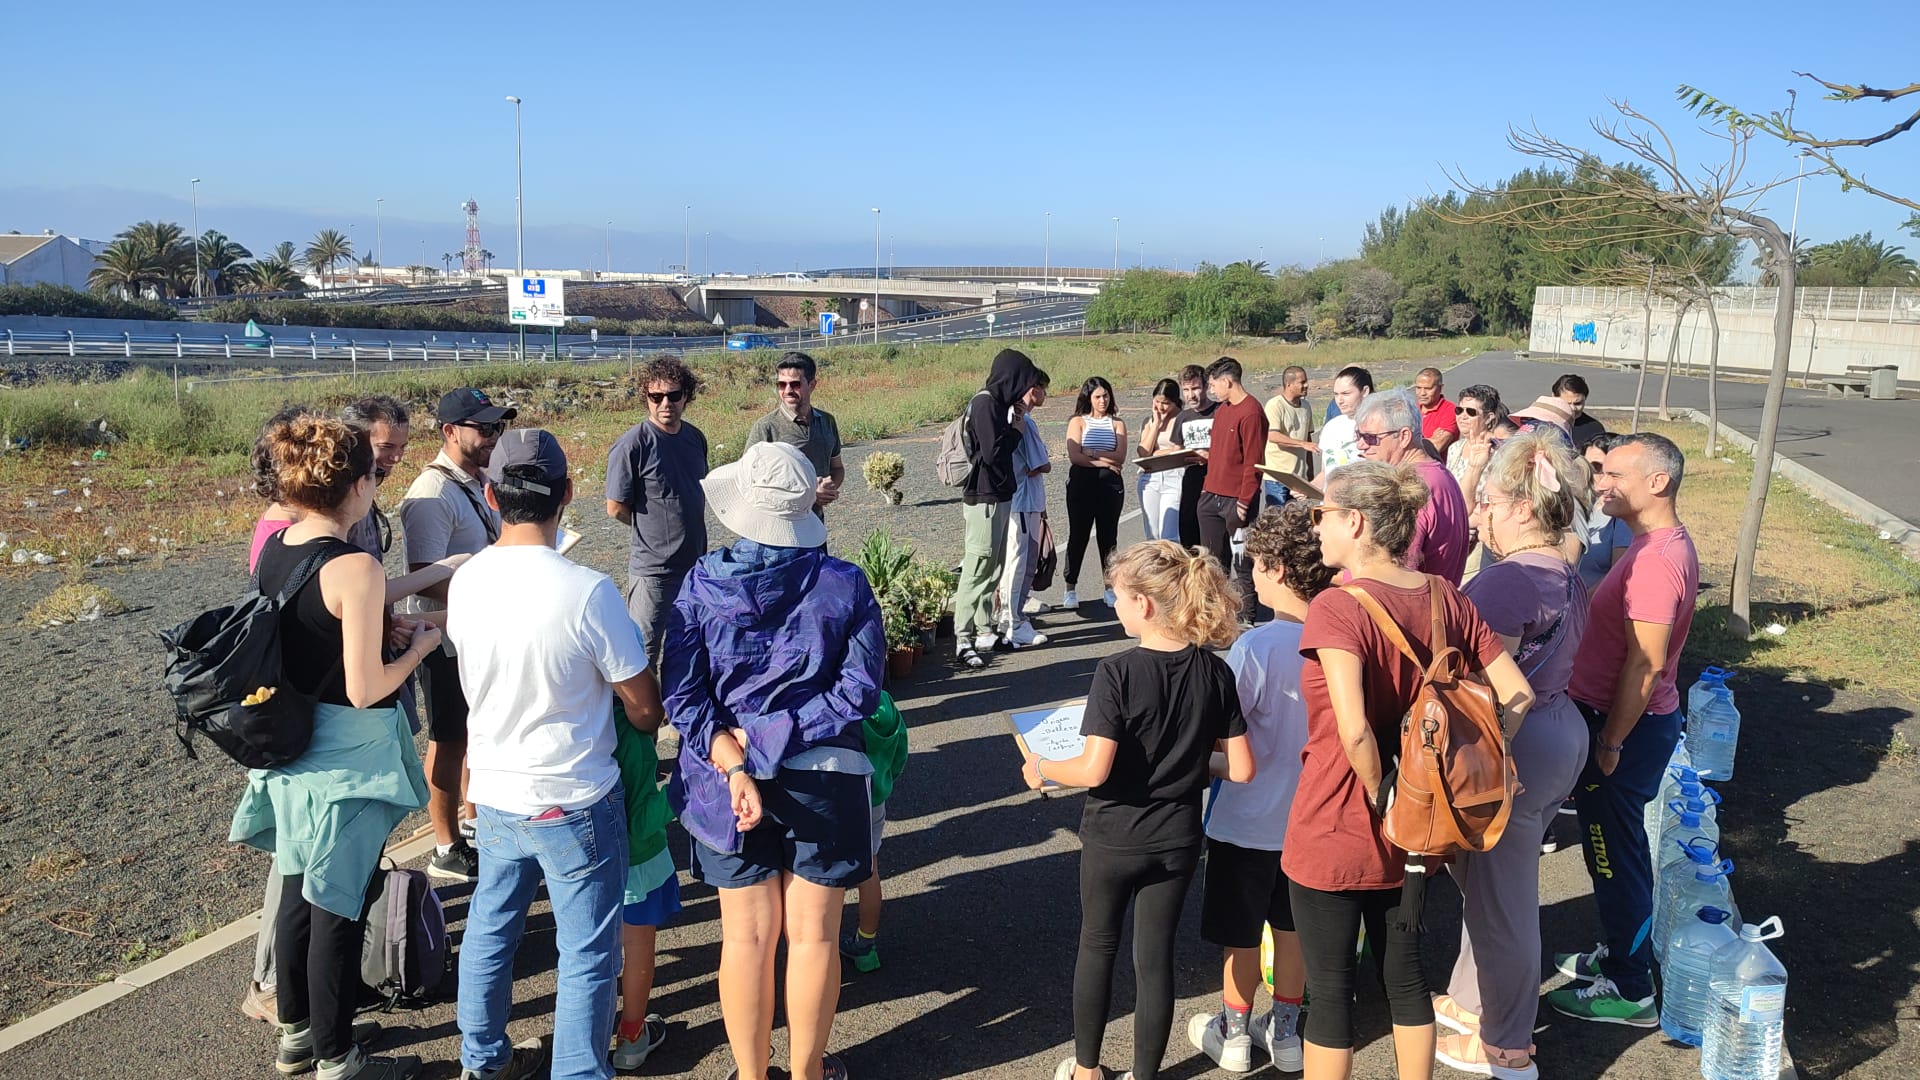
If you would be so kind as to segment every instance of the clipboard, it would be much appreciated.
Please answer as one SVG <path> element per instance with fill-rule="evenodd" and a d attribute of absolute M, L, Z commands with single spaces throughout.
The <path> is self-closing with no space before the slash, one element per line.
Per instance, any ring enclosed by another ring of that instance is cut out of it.
<path fill-rule="evenodd" d="M 1079 755 L 1084 747 L 1084 737 L 1079 733 L 1086 703 L 1086 698 L 1079 698 L 1053 706 L 1008 713 L 1013 735 L 1024 759 L 1029 756 L 1038 757 L 1042 762 L 1071 760 Z M 1048 779 L 1041 787 L 1042 793 L 1069 789 Z"/>
<path fill-rule="evenodd" d="M 1145 473 L 1156 473 L 1178 468 L 1197 466 L 1205 462 L 1199 451 L 1195 449 L 1168 452 L 1134 458 L 1134 463 Z"/>
<path fill-rule="evenodd" d="M 583 534 L 562 526 L 557 531 L 555 548 L 558 553 L 565 555 L 583 539 Z"/>
<path fill-rule="evenodd" d="M 1294 474 L 1261 464 L 1255 466 L 1256 471 L 1266 478 L 1277 481 L 1297 495 L 1310 500 L 1318 501 L 1324 499 L 1324 492 L 1318 487 Z"/>

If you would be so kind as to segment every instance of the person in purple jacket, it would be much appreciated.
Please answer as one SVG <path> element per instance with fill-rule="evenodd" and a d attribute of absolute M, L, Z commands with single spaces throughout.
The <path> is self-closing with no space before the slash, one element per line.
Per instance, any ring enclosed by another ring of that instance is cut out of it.
<path fill-rule="evenodd" d="M 862 570 L 823 553 L 827 529 L 814 513 L 816 474 L 804 455 L 786 443 L 760 443 L 702 480 L 709 508 L 741 540 L 701 558 L 689 574 L 667 622 L 663 672 L 667 710 L 684 741 L 668 797 L 694 842 L 694 873 L 719 891 L 723 936 L 719 980 L 723 1020 L 740 1080 L 765 1080 L 769 1063 L 776 947 L 784 934 L 788 950 L 786 1010 L 794 1080 L 843 1080 L 849 1074 L 840 1059 L 826 1052 L 841 981 L 837 936 L 844 891 L 869 877 L 872 857 L 869 776 L 862 723 L 877 708 L 885 644 L 881 611 Z"/>

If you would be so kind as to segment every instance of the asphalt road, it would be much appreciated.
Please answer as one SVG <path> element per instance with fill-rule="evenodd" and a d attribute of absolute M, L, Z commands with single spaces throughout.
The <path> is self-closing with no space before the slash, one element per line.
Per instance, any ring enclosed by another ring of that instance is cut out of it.
<path fill-rule="evenodd" d="M 1920 485 L 1914 479 L 1920 468 L 1920 400 L 1871 401 L 1861 398 L 1827 398 L 1823 393 L 1787 389 L 1782 407 L 1777 451 L 1906 521 L 1920 523 Z M 1512 408 L 1524 407 L 1526 387 L 1544 395 L 1561 372 L 1576 371 L 1589 383 L 1591 406 L 1632 406 L 1638 373 L 1548 358 L 1524 360 L 1507 351 L 1482 354 L 1447 371 L 1445 382 L 1449 397 L 1475 382 L 1499 387 Z M 1720 422 L 1757 439 L 1766 385 L 1758 382 L 1721 380 L 1718 393 Z M 1675 375 L 1668 401 L 1674 406 L 1706 410 L 1707 380 Z M 1650 415 L 1659 399 L 1660 372 L 1649 370 L 1642 404 Z"/>
<path fill-rule="evenodd" d="M 1070 1050 L 1070 992 L 1078 919 L 1078 796 L 1041 797 L 1024 789 L 1006 714 L 1083 695 L 1095 663 L 1125 643 L 1107 608 L 1097 602 L 1035 620 L 1055 639 L 1047 646 L 1001 657 L 981 673 L 953 668 L 939 655 L 892 688 L 911 726 L 912 756 L 891 803 L 881 862 L 887 889 L 880 972 L 846 975 L 831 1045 L 862 1080 L 1044 1078 Z M 130 1072 L 213 1078 L 271 1077 L 272 1032 L 236 1010 L 253 955 L 250 941 L 152 984 L 0 1057 L 0 1079 L 123 1080 Z M 670 1038 L 638 1075 L 721 1080 L 731 1069 L 717 1004 L 718 922 L 713 890 L 683 880 L 684 916 L 661 934 L 655 1008 L 671 1019 Z M 1536 1039 L 1544 1069 L 1557 1080 L 1689 1080 L 1698 1075 L 1698 1055 L 1663 1041 L 1657 1032 L 1564 1022 L 1543 1007 Z M 910 457 L 906 506 L 868 509 L 864 490 L 828 515 L 838 551 L 881 515 L 933 560 L 958 557 L 958 499 L 929 479 L 938 434 L 929 431 L 847 449 L 851 475 L 872 449 L 892 449 Z M 1219 955 L 1199 939 L 1197 886 L 1179 932 L 1175 1030 L 1162 1077 L 1183 1080 L 1214 1073 L 1210 1063 L 1185 1040 L 1186 1017 L 1218 1006 Z M 1543 931 L 1549 950 L 1585 947 L 1598 938 L 1598 922 L 1577 848 L 1571 846 L 1542 860 Z M 511 1037 L 549 1035 L 555 986 L 552 924 L 538 907 L 518 958 Z M 379 1047 L 425 1058 L 427 1077 L 457 1077 L 458 1035 L 450 1002 L 378 1018 L 393 1027 Z M 1371 975 L 1361 975 L 1356 1077 L 1394 1075 L 1384 1000 Z M 1444 878 L 1430 891 L 1425 952 L 1430 981 L 1443 985 L 1457 949 L 1459 896 Z M 1132 969 L 1122 949 L 1104 1060 L 1124 1068 L 1131 1050 Z M 1040 414 L 1045 436 L 1059 454 L 1069 409 L 1051 405 Z M 456 941 L 465 915 L 465 887 L 443 894 Z M 1122 388 L 1124 416 L 1145 410 L 1143 390 Z M 1099 597 L 1096 563 L 1082 577 L 1082 596 Z M 1050 504 L 1060 510 L 1064 469 L 1051 477 Z M 1136 517 L 1122 523 L 1123 543 L 1142 536 Z M 776 1064 L 784 1061 L 785 1029 L 775 1027 Z M 684 867 L 687 839 L 675 829 L 674 851 Z M 1562 818 L 1562 840 L 1572 844 L 1571 818 Z"/>

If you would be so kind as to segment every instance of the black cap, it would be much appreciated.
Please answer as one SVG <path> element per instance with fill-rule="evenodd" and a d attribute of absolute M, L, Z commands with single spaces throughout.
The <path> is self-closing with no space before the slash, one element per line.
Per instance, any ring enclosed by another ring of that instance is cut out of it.
<path fill-rule="evenodd" d="M 441 424 L 478 423 L 489 423 L 513 419 L 517 414 L 516 408 L 495 406 L 483 391 L 469 387 L 462 387 L 449 392 L 440 399 L 435 411 L 436 421 Z"/>
<path fill-rule="evenodd" d="M 503 433 L 492 452 L 485 470 L 488 482 L 496 486 L 551 495 L 568 477 L 568 464 L 564 453 L 554 436 L 544 429 L 522 428 Z M 528 478 L 506 476 L 506 470 L 518 466 L 537 466 L 548 484 L 544 485 Z"/>

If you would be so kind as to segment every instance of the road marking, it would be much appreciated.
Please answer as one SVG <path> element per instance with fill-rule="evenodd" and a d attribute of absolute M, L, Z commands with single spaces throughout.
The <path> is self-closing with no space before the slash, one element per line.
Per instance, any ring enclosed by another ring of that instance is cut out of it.
<path fill-rule="evenodd" d="M 74 1021 L 140 989 L 194 965 L 258 934 L 263 913 L 258 909 L 151 962 L 0 1030 L 0 1054 Z M 434 837 L 429 827 L 387 848 L 383 855 L 402 865 L 434 849 Z"/>

